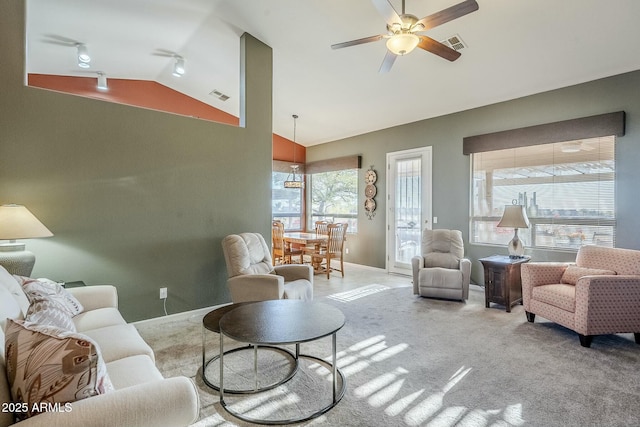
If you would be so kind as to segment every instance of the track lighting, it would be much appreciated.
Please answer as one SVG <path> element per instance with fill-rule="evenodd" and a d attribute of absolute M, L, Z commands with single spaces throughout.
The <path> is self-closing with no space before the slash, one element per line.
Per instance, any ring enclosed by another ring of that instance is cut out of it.
<path fill-rule="evenodd" d="M 108 90 L 108 84 L 106 75 L 102 72 L 98 72 L 97 83 L 97 89 L 104 91 Z"/>
<path fill-rule="evenodd" d="M 181 77 L 185 72 L 185 65 L 184 58 L 183 58 L 179 56 L 175 56 L 175 62 L 173 72 L 172 74 L 177 77 Z"/>
<path fill-rule="evenodd" d="M 78 66 L 82 68 L 89 68 L 89 63 L 91 60 L 91 58 L 88 52 L 87 46 L 81 43 L 77 43 L 79 44 L 76 44 L 77 50 Z"/>

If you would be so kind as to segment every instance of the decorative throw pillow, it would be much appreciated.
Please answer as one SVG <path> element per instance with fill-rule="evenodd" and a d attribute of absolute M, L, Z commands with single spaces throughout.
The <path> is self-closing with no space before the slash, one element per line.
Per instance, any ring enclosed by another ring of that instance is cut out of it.
<path fill-rule="evenodd" d="M 56 301 L 48 297 L 37 295 L 33 295 L 31 298 L 31 303 L 27 311 L 25 318 L 27 322 L 35 323 L 43 325 L 48 325 L 57 327 L 67 331 L 76 332 L 76 327 L 68 310 L 64 308 Z"/>
<path fill-rule="evenodd" d="M 595 275 L 614 275 L 617 273 L 611 270 L 597 269 L 582 267 L 578 267 L 574 265 L 569 265 L 564 272 L 561 279 L 561 284 L 569 284 L 574 285 L 577 283 L 578 279 L 584 276 Z"/>
<path fill-rule="evenodd" d="M 46 403 L 45 408 L 56 404 L 64 407 L 65 404 L 114 390 L 106 371 L 106 367 L 97 346 L 89 337 L 50 326 L 38 325 L 21 321 L 8 320 L 5 333 L 6 353 L 6 371 L 14 403 L 25 404 L 27 411 L 16 414 L 17 419 L 21 420 L 38 414 L 39 403 Z"/>
<path fill-rule="evenodd" d="M 58 304 L 61 309 L 67 310 L 72 317 L 82 312 L 84 309 L 79 301 L 58 283 L 47 279 L 34 279 L 17 276 L 21 282 L 22 287 L 30 303 L 39 298 L 48 298 L 54 303 Z"/>

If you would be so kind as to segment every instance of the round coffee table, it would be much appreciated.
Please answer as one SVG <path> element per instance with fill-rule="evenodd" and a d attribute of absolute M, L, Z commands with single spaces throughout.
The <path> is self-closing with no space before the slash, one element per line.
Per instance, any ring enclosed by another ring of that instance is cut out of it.
<path fill-rule="evenodd" d="M 274 346 L 256 345 L 250 345 L 232 349 L 224 352 L 225 355 L 241 351 L 254 349 L 254 365 L 255 385 L 253 388 L 241 389 L 225 389 L 223 392 L 233 394 L 249 394 L 272 389 L 286 382 L 294 376 L 298 368 L 298 360 L 293 353 L 286 349 Z M 259 348 L 268 348 L 273 349 L 286 355 L 292 361 L 292 367 L 283 379 L 277 381 L 269 384 L 258 387 L 257 352 Z M 255 302 L 243 302 L 226 305 L 213 310 L 204 316 L 203 320 L 202 337 L 202 379 L 205 384 L 218 392 L 221 388 L 208 379 L 206 375 L 206 370 L 209 365 L 220 358 L 219 354 L 206 361 L 206 330 L 220 334 L 220 329 L 219 324 L 222 317 L 229 312 L 239 307 Z M 221 346 L 220 354 L 223 351 Z"/>
<path fill-rule="evenodd" d="M 294 300 L 273 300 L 242 305 L 224 314 L 219 321 L 220 337 L 220 404 L 227 412 L 244 421 L 261 424 L 292 424 L 316 418 L 333 408 L 344 396 L 346 385 L 345 377 L 337 367 L 336 358 L 336 334 L 345 324 L 344 314 L 338 309 L 330 305 L 318 302 Z M 223 339 L 224 335 L 236 341 L 259 345 L 296 345 L 296 360 L 300 357 L 308 358 L 329 366 L 332 373 L 332 390 L 333 394 L 331 403 L 311 414 L 297 418 L 282 420 L 270 420 L 247 417 L 229 408 L 224 401 L 224 360 Z M 300 344 L 332 335 L 332 363 L 328 363 L 323 359 L 313 356 L 300 354 Z M 338 374 L 341 379 L 341 384 L 338 388 Z"/>

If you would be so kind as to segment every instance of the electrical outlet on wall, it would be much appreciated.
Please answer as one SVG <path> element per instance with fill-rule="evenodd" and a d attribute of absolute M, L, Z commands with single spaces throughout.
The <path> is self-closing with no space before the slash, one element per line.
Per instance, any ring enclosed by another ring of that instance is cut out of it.
<path fill-rule="evenodd" d="M 345 253 L 348 254 L 349 254 L 349 248 L 345 248 Z"/>
<path fill-rule="evenodd" d="M 159 295 L 160 293 L 160 299 L 166 299 L 167 297 L 167 295 L 168 289 L 165 287 L 161 288 L 160 287 Z"/>

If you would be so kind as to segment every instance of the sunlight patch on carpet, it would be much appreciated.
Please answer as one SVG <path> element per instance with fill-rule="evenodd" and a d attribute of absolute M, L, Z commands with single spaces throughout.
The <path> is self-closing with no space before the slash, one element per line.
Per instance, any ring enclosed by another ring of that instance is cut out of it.
<path fill-rule="evenodd" d="M 334 300 L 347 303 L 367 296 L 375 294 L 379 292 L 387 290 L 392 288 L 387 286 L 376 284 L 364 286 L 352 290 L 333 294 L 326 297 Z"/>

